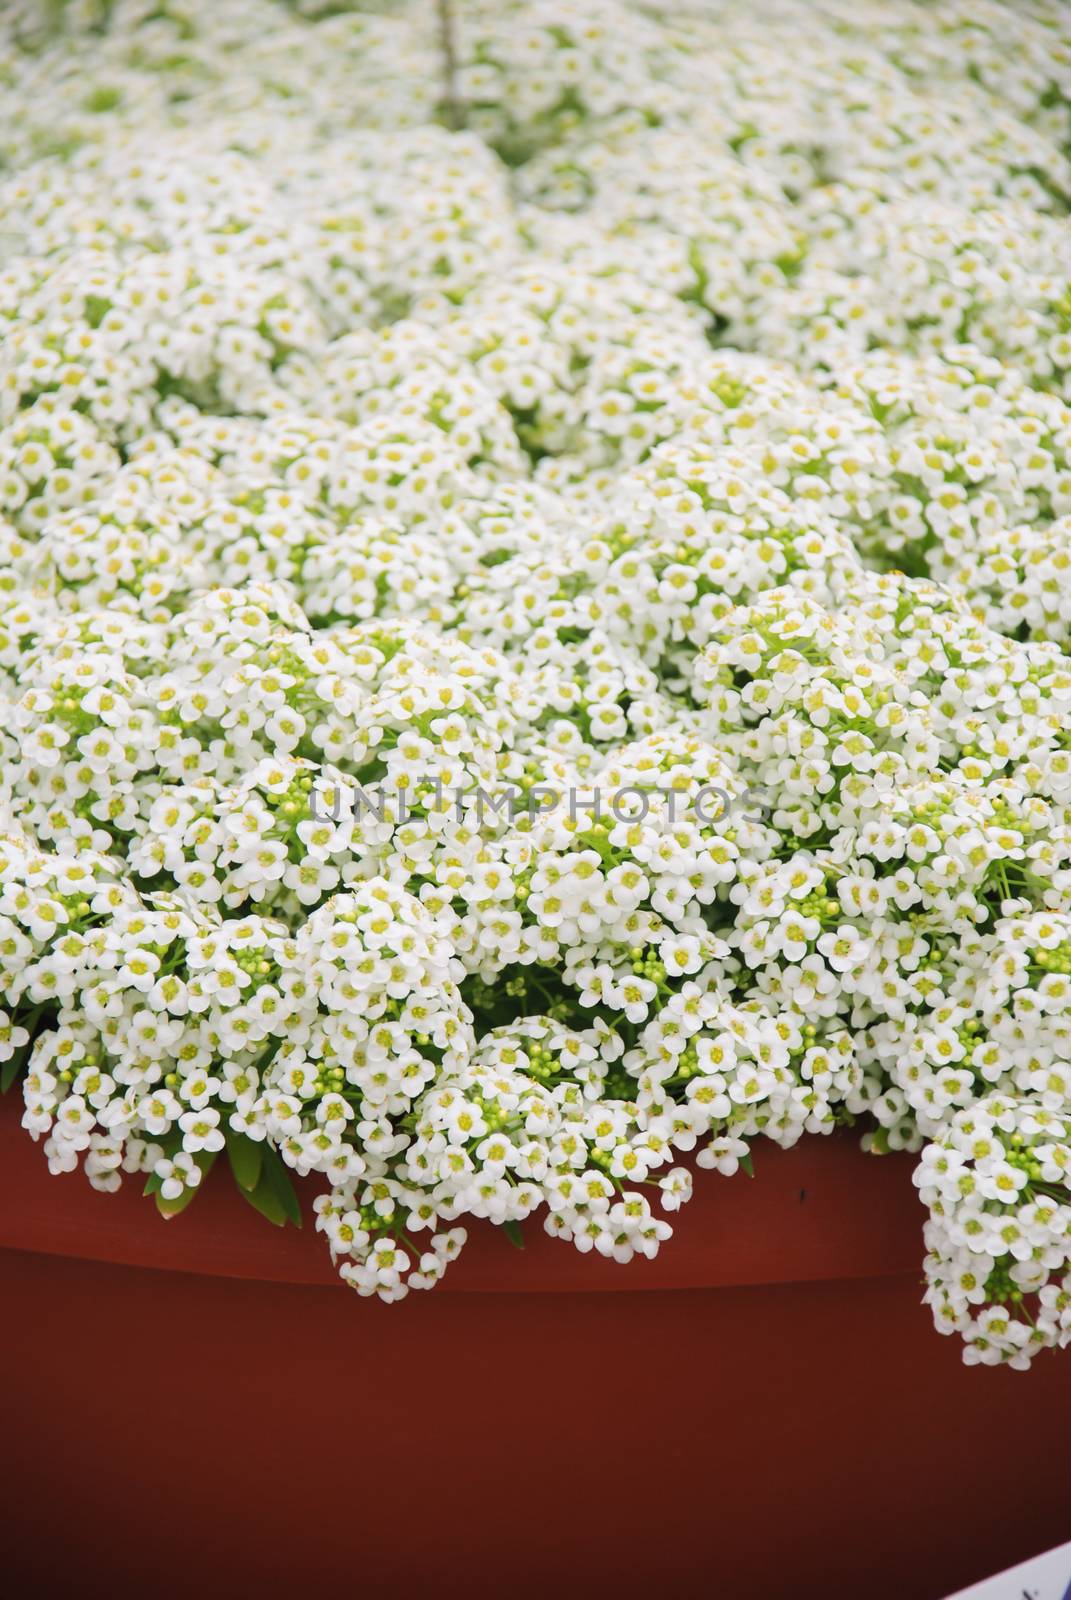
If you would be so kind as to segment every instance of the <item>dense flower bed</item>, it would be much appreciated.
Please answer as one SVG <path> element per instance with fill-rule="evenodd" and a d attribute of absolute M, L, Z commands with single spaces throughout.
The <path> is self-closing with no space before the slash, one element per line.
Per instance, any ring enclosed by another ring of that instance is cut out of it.
<path fill-rule="evenodd" d="M 347 1280 L 388 1300 L 437 1281 L 475 1216 L 516 1229 L 539 1210 L 552 1234 L 622 1260 L 658 1249 L 699 1168 L 749 1167 L 751 1146 L 856 1125 L 870 1148 L 919 1150 L 929 1303 L 972 1360 L 1024 1365 L 1038 1348 L 1071 1343 L 1071 15 L 1058 3 L 626 5 L 622 0 L 462 0 L 457 10 L 458 80 L 444 88 L 436 8 L 426 0 L 364 13 L 245 0 L 119 0 L 7 8 L 0 61 L 0 676 L 4 779 L 0 879 L 5 1075 L 56 1173 L 81 1166 L 98 1189 L 138 1173 L 165 1213 L 181 1210 L 222 1151 L 251 1202 L 277 1223 L 297 1214 L 290 1175 L 324 1174 L 317 1220 Z"/>

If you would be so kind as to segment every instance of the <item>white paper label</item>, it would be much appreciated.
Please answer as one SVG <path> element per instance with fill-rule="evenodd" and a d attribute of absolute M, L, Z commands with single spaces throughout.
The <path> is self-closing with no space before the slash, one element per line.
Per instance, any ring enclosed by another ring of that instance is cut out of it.
<path fill-rule="evenodd" d="M 956 1594 L 947 1600 L 1071 1600 L 1071 1542 Z"/>

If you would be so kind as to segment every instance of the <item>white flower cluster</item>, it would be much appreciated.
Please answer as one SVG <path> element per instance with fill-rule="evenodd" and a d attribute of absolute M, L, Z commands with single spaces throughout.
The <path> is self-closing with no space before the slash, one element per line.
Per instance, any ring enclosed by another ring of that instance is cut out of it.
<path fill-rule="evenodd" d="M 1068 1113 L 1065 1077 L 1062 1110 L 1047 1109 L 1045 1097 L 990 1096 L 959 1112 L 924 1153 L 915 1180 L 932 1216 L 926 1226 L 928 1300 L 941 1332 L 961 1331 L 966 1341 L 965 1360 L 1025 1368 L 1036 1349 L 1067 1343 L 1071 1328 L 1071 1207 L 1067 1198 L 1071 1171 L 1071 1117 Z M 1024 1317 L 1022 1307 L 1027 1300 L 1035 1306 L 1035 1315 Z"/>
<path fill-rule="evenodd" d="M 854 1125 L 872 1150 L 920 1150 L 930 1304 L 974 1360 L 1014 1364 L 1071 1340 L 1071 15 L 1061 4 L 698 3 L 663 8 L 619 0 L 470 0 L 456 7 L 458 73 L 446 89 L 431 0 L 366 13 L 312 0 L 70 0 L 8 6 L 0 35 L 0 1077 L 22 1082 L 26 1125 L 58 1172 L 81 1166 L 98 1189 L 136 1173 L 166 1215 L 185 1207 L 218 1157 L 256 1208 L 278 1224 L 299 1215 L 291 1175 L 311 1181 L 318 1226 L 355 1289 L 390 1300 L 438 1281 L 474 1216 L 516 1231 L 538 1212 L 551 1234 L 619 1261 L 655 1253 L 698 1168 L 750 1169 L 753 1146 Z"/>

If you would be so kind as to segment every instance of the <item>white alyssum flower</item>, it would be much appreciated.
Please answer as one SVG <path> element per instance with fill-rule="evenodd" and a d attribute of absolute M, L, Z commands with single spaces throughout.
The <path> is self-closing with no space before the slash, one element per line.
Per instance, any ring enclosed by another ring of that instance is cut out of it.
<path fill-rule="evenodd" d="M 293 1180 L 319 1176 L 316 1222 L 346 1282 L 388 1301 L 437 1284 L 475 1222 L 530 1226 L 621 1263 L 660 1249 L 699 1169 L 750 1170 L 763 1146 L 853 1127 L 871 1150 L 918 1152 L 931 1308 L 972 1360 L 1013 1364 L 1071 1340 L 1071 318 L 1066 221 L 1071 195 L 1071 35 L 1066 8 L 783 4 L 664 7 L 627 0 L 468 0 L 457 28 L 463 128 L 448 128 L 427 0 L 371 12 L 261 0 L 185 0 L 180 13 L 122 0 L 106 8 L 9 6 L 0 39 L 0 1079 L 21 1082 L 24 1125 L 56 1173 L 81 1168 L 99 1190 L 140 1180 L 167 1216 L 190 1204 L 217 1160 L 273 1222 L 295 1215 Z"/>

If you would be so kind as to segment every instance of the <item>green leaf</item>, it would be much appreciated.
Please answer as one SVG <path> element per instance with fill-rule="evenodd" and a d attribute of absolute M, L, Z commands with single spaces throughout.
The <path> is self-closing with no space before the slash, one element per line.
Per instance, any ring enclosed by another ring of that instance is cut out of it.
<path fill-rule="evenodd" d="M 227 1136 L 227 1153 L 233 1175 L 240 1189 L 248 1193 L 255 1191 L 260 1179 L 262 1167 L 262 1145 L 245 1135 L 238 1133 L 232 1133 Z"/>
<path fill-rule="evenodd" d="M 294 1226 L 302 1227 L 302 1215 L 299 1201 L 288 1171 L 278 1154 L 269 1147 L 265 1147 L 264 1156 L 264 1175 L 268 1180 L 281 1204 L 287 1217 Z"/>
<path fill-rule="evenodd" d="M 155 1195 L 157 1208 L 161 1215 L 166 1219 L 170 1219 L 182 1213 L 192 1202 L 198 1191 L 199 1186 L 184 1189 L 181 1195 L 174 1199 L 166 1199 L 158 1190 Z"/>
<path fill-rule="evenodd" d="M 299 1201 L 286 1168 L 276 1151 L 267 1145 L 262 1145 L 259 1178 L 254 1188 L 240 1190 L 248 1203 L 274 1225 L 282 1227 L 288 1222 L 298 1227 L 303 1226 Z"/>
<path fill-rule="evenodd" d="M 754 1171 L 751 1153 L 747 1152 L 740 1160 L 740 1166 L 749 1177 L 754 1177 Z"/>
<path fill-rule="evenodd" d="M 268 1185 L 260 1183 L 255 1190 L 249 1191 L 239 1188 L 239 1192 L 247 1203 L 274 1225 L 280 1227 L 285 1226 L 287 1219 L 284 1209 Z"/>
<path fill-rule="evenodd" d="M 521 1250 L 525 1248 L 522 1230 L 519 1222 L 515 1220 L 510 1220 L 501 1224 L 502 1230 L 514 1248 Z"/>
<path fill-rule="evenodd" d="M 11 1056 L 0 1068 L 0 1092 L 7 1093 L 13 1085 L 26 1061 L 29 1047 L 23 1046 L 13 1052 Z"/>

